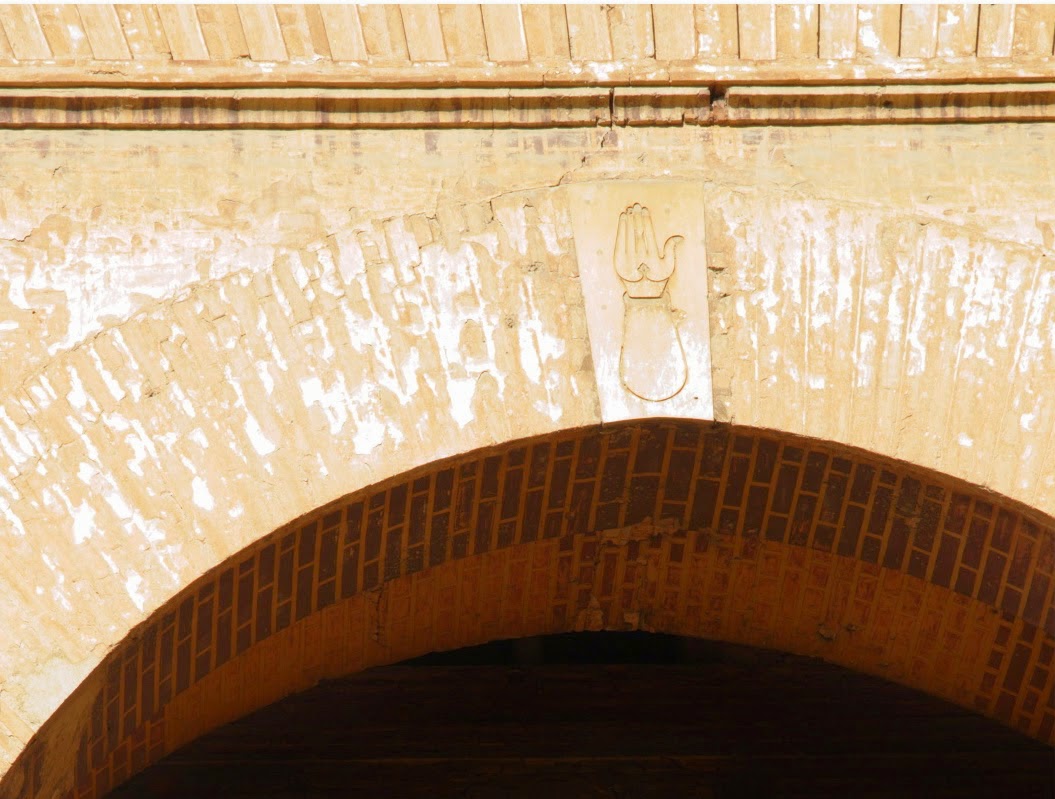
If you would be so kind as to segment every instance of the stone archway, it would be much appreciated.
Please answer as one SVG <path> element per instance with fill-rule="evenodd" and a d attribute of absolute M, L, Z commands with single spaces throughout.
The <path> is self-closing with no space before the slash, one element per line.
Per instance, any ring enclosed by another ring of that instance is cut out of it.
<path fill-rule="evenodd" d="M 1006 499 L 939 474 L 839 445 L 768 431 L 709 423 L 657 420 L 578 429 L 486 449 L 420 468 L 332 503 L 264 537 L 181 592 L 122 643 L 47 724 L 19 765 L 30 794 L 57 787 L 76 797 L 100 796 L 145 766 L 206 731 L 320 680 L 426 653 L 504 638 L 588 629 L 642 629 L 731 641 L 816 656 L 927 691 L 996 718 L 1042 741 L 1055 741 L 1052 596 L 1055 522 Z M 56 773 L 71 776 L 73 785 L 36 782 Z"/>
<path fill-rule="evenodd" d="M 465 8 L 157 8 L 0 7 L 0 264 L 0 675 L 0 794 L 54 785 L 68 775 L 55 752 L 78 752 L 80 732 L 46 720 L 125 678 L 102 675 L 139 629 L 194 593 L 187 619 L 174 613 L 174 645 L 193 639 L 201 582 L 287 524 L 412 471 L 484 449 L 652 418 L 803 436 L 835 457 L 854 446 L 896 477 L 875 495 L 901 497 L 903 476 L 988 488 L 1006 498 L 1032 565 L 1021 575 L 997 501 L 964 486 L 970 518 L 958 526 L 962 503 L 904 492 L 906 515 L 868 566 L 927 582 L 999 615 L 1050 604 L 1043 583 L 1055 500 L 1055 224 L 1050 195 L 1055 176 L 1055 93 L 1049 83 L 1053 19 L 1040 7 L 882 8 L 640 6 Z M 1040 734 L 1052 700 L 1033 686 L 1012 700 L 993 693 L 1028 660 L 1015 625 L 997 633 L 985 707 Z M 616 263 L 619 218 L 649 207 L 660 248 L 637 264 Z M 121 687 L 105 703 L 106 746 L 143 731 L 142 705 Z M 795 551 L 841 563 L 825 486 L 814 493 L 816 533 Z M 949 537 L 906 548 L 931 521 L 910 511 L 948 502 Z M 636 365 L 664 385 L 656 392 L 624 372 L 628 337 Z M 522 546 L 548 552 L 546 538 L 472 556 L 497 559 Z M 117 774 L 93 745 L 84 772 Z M 829 650 L 862 638 L 826 625 Z M 287 635 L 275 614 L 256 652 Z M 968 558 L 945 576 L 941 546 Z M 666 348 L 634 332 L 663 329 Z M 598 618 L 589 601 L 566 619 Z M 975 555 L 977 540 L 994 541 L 995 555 Z M 149 739 L 132 739 L 129 770 Z M 990 597 L 996 573 L 1011 586 Z M 215 666 L 219 648 L 192 663 Z M 1051 628 L 1039 615 L 1024 630 Z M 399 594 L 399 575 L 381 595 Z"/>

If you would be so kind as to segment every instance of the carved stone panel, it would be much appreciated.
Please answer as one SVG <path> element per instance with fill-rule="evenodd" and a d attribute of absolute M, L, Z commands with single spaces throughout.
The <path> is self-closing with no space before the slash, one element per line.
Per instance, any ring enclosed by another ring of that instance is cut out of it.
<path fill-rule="evenodd" d="M 603 421 L 643 417 L 713 418 L 702 184 L 686 182 L 607 181 L 570 186 L 572 221 Z"/>

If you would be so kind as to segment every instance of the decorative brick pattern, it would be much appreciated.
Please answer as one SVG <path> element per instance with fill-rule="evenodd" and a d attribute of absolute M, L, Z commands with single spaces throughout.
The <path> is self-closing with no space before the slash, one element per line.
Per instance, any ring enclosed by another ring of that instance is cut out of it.
<path fill-rule="evenodd" d="M 505 564 L 501 569 L 461 572 L 470 604 L 493 595 L 492 617 L 480 617 L 475 635 L 508 636 L 536 631 L 540 612 L 549 631 L 636 627 L 803 649 L 802 641 L 827 642 L 860 631 L 874 651 L 873 662 L 842 657 L 867 670 L 898 662 L 901 680 L 973 706 L 1043 741 L 1054 741 L 1055 523 L 963 483 L 838 446 L 730 426 L 663 422 L 586 429 L 543 440 L 531 440 L 445 462 L 355 494 L 276 531 L 177 596 L 101 666 L 106 676 L 76 754 L 74 797 L 98 797 L 165 753 L 166 706 L 221 666 L 230 668 L 253 647 L 339 603 L 386 586 L 387 630 L 394 652 L 415 638 L 414 608 L 429 607 L 431 643 L 442 642 L 443 591 L 416 605 L 411 586 L 423 586 L 428 572 L 458 561 Z M 514 553 L 536 551 L 544 569 Z"/>

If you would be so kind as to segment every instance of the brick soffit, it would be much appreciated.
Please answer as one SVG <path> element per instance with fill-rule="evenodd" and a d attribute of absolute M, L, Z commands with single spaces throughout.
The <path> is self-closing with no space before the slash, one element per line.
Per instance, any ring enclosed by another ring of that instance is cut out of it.
<path fill-rule="evenodd" d="M 631 125 L 725 125 L 1039 121 L 1055 118 L 1055 6 L 921 5 L 582 5 L 177 6 L 145 5 L 0 6 L 0 128 L 496 128 Z"/>
<path fill-rule="evenodd" d="M 497 445 L 413 469 L 318 508 L 259 539 L 181 590 L 113 650 L 29 744 L 0 784 L 0 796 L 96 799 L 200 733 L 326 677 L 501 637 L 590 629 L 645 629 L 759 645 L 819 657 L 932 693 L 997 719 L 1046 744 L 1055 736 L 1053 637 L 1055 626 L 1052 518 L 954 478 L 841 445 L 741 426 L 665 420 L 590 427 Z M 491 586 L 454 568 L 487 560 Z M 297 666 L 292 675 L 273 666 L 276 650 Z M 360 622 L 364 596 L 372 609 L 368 628 Z M 445 592 L 445 575 L 470 589 Z"/>

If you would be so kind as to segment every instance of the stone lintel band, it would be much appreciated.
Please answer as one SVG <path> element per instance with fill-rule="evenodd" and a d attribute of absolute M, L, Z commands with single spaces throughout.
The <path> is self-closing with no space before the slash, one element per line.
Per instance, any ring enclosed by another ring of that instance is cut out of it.
<path fill-rule="evenodd" d="M 723 86 L 700 83 L 684 86 L 622 86 L 503 88 L 374 88 L 190 88 L 0 88 L 0 129 L 98 128 L 103 129 L 453 129 L 490 129 L 707 125 L 805 125 L 1055 121 L 1055 83 L 920 85 Z"/>
<path fill-rule="evenodd" d="M 713 86 L 936 85 L 1051 82 L 1053 56 L 1049 54 L 978 58 L 973 56 L 880 60 L 848 60 L 799 57 L 765 61 L 714 56 L 706 61 L 631 59 L 582 61 L 575 63 L 559 59 L 528 64 L 483 62 L 463 65 L 424 62 L 411 64 L 252 61 L 247 59 L 176 61 L 98 60 L 90 62 L 67 58 L 40 60 L 0 60 L 0 87 L 37 89 L 102 87 L 173 88 L 213 87 L 256 88 L 366 88 L 377 87 L 414 89 L 492 88 L 652 87 L 707 85 Z"/>

